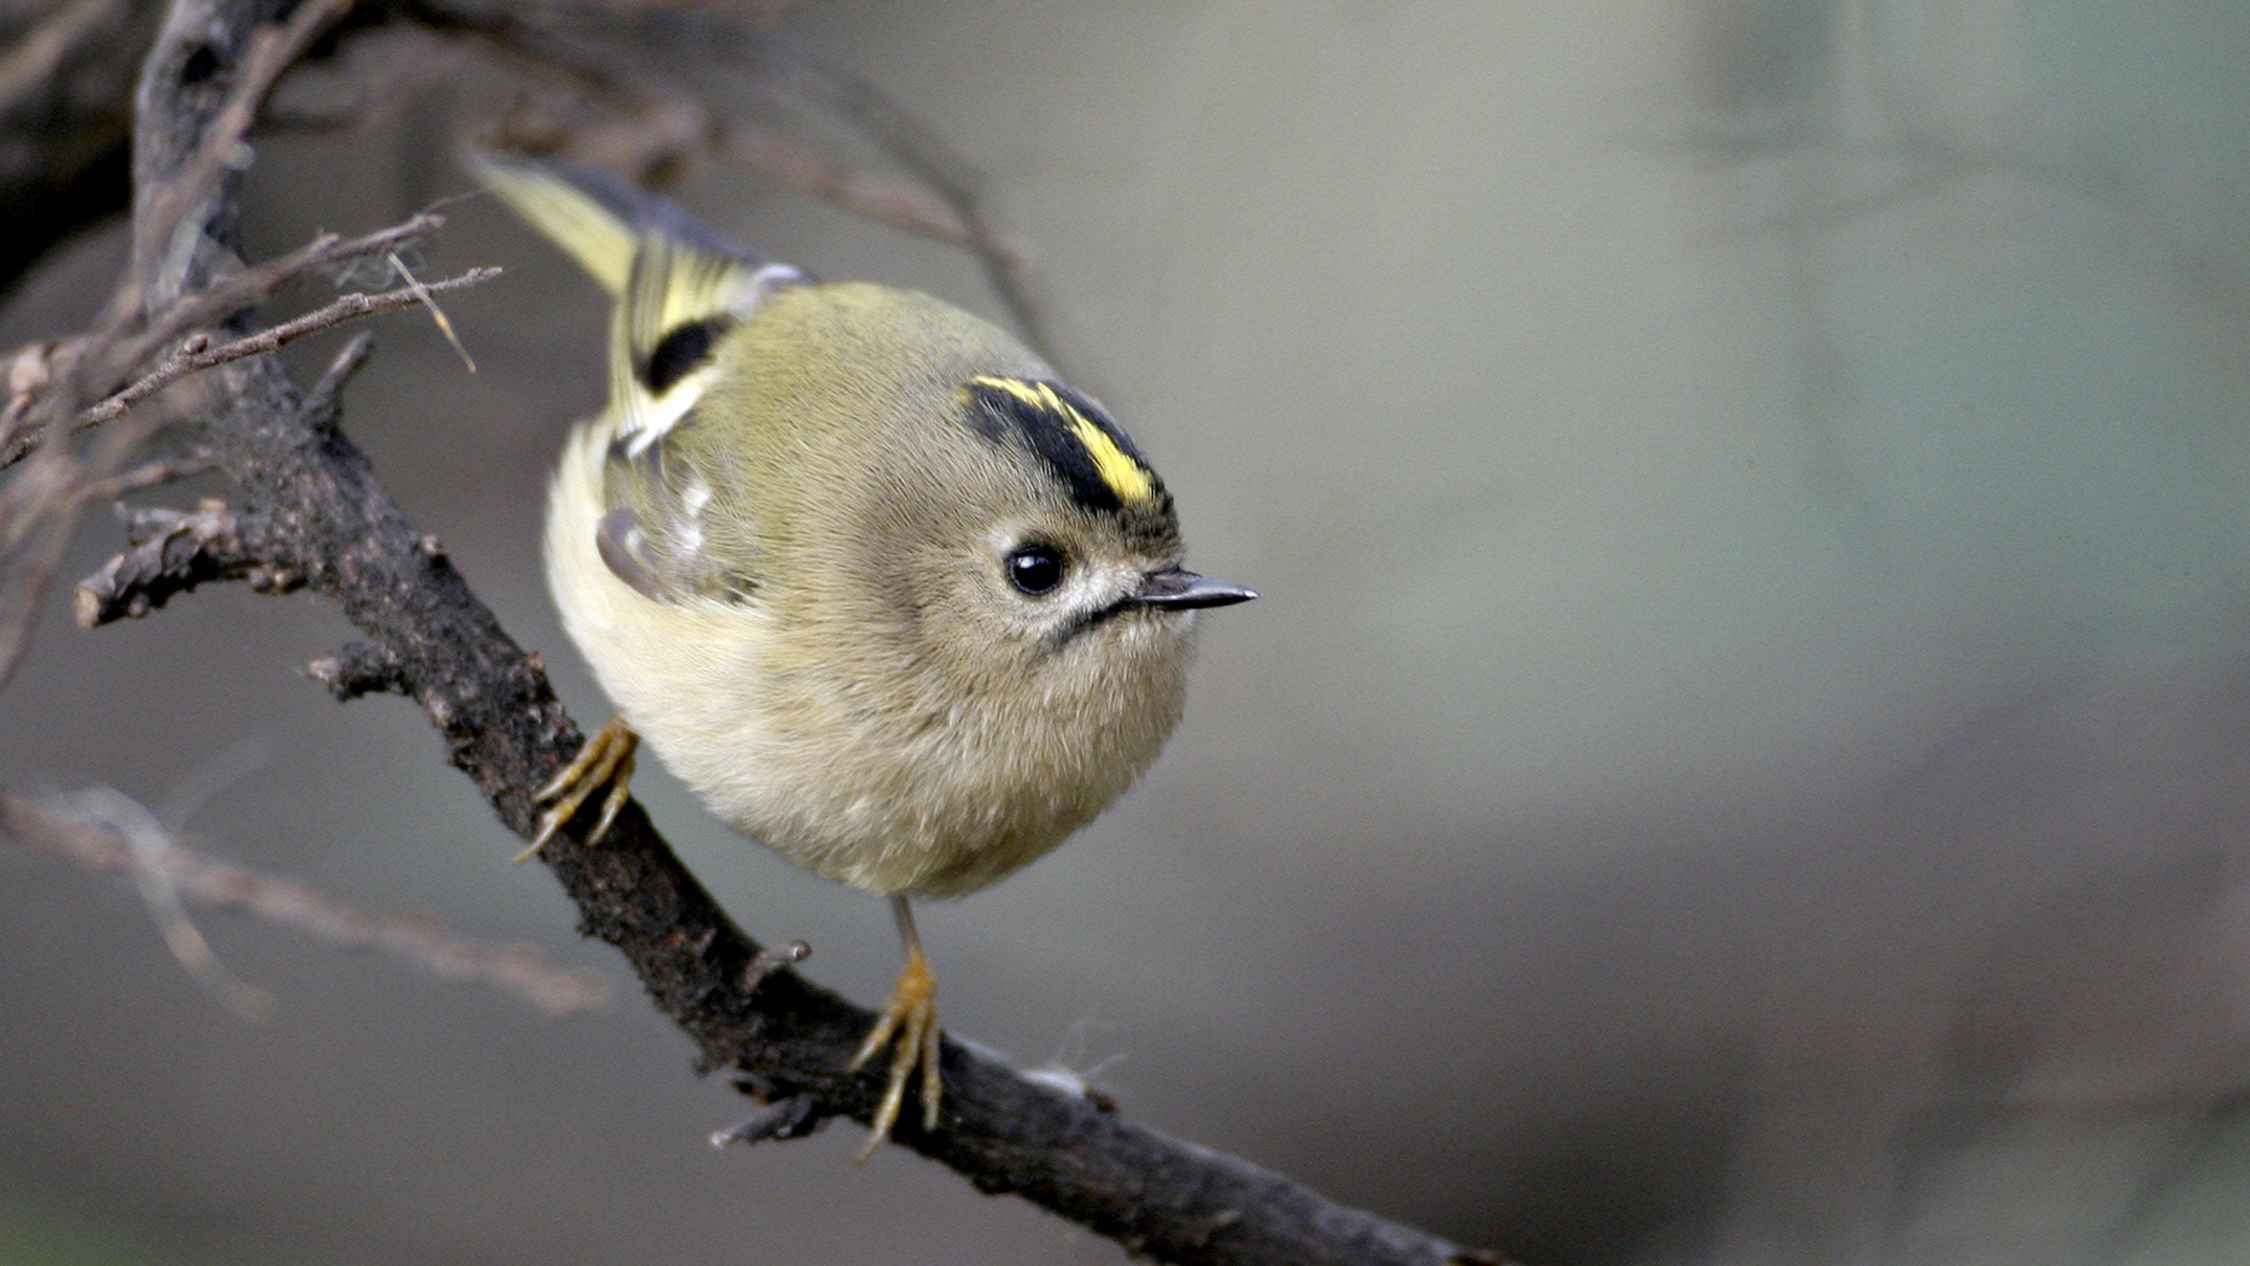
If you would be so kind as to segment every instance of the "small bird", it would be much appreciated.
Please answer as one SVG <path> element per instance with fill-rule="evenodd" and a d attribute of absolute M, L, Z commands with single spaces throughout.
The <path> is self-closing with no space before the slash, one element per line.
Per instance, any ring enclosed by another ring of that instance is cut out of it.
<path fill-rule="evenodd" d="M 917 1067 L 925 1131 L 938 1128 L 941 1097 L 934 981 L 908 903 L 979 891 L 1047 853 L 1104 809 L 1148 768 L 1182 716 L 1196 612 L 1255 599 L 1255 591 L 1187 571 L 1173 495 L 1111 415 L 1001 329 L 925 294 L 859 282 L 827 283 L 729 244 L 672 204 L 589 170 L 479 155 L 483 180 L 613 295 L 607 409 L 571 432 L 550 490 L 544 544 L 547 579 L 565 626 L 619 711 L 539 796 L 548 807 L 528 857 L 600 793 L 596 842 L 626 801 L 640 738 L 730 827 L 824 877 L 891 899 L 906 961 L 889 1002 L 849 1066 L 854 1071 L 895 1044 L 866 1157 L 890 1134 Z"/>

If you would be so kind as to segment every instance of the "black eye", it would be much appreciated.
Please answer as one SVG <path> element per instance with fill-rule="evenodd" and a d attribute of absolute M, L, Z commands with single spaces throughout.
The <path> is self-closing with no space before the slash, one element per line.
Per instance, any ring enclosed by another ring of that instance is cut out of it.
<path fill-rule="evenodd" d="M 1046 545 L 1029 545 L 1017 549 L 1007 557 L 1006 566 L 1009 578 L 1018 590 L 1028 595 L 1038 596 L 1052 592 L 1061 582 L 1066 568 L 1060 552 Z"/>

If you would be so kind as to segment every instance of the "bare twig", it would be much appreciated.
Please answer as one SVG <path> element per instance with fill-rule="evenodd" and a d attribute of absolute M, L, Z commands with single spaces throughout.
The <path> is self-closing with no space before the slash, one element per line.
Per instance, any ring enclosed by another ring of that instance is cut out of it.
<path fill-rule="evenodd" d="M 441 215 L 426 210 L 400 223 L 351 239 L 325 233 L 294 251 L 260 265 L 229 274 L 207 289 L 184 296 L 150 319 L 144 328 L 130 334 L 120 323 L 53 347 L 23 348 L 14 360 L 22 385 L 12 384 L 7 414 L 0 416 L 0 471 L 21 462 L 44 441 L 55 415 L 68 416 L 70 394 L 54 395 L 60 385 L 96 382 L 126 374 L 199 328 L 211 326 L 268 297 L 293 280 L 353 260 L 390 253 L 437 230 L 445 223 Z M 160 367 L 78 414 L 70 428 L 80 432 L 112 420 L 147 396 L 198 366 Z M 112 391 L 112 384 L 104 381 L 99 390 Z"/>
<path fill-rule="evenodd" d="M 68 804 L 49 808 L 0 792 L 0 839 L 103 873 L 154 876 L 181 901 L 214 909 L 238 911 L 342 949 L 372 949 L 443 978 L 486 985 L 506 992 L 553 1016 L 567 1016 L 605 1007 L 610 987 L 598 974 L 555 966 L 533 945 L 484 943 L 459 936 L 427 920 L 369 914 L 300 883 L 213 859 L 177 842 L 146 809 L 115 791 L 99 789 L 73 797 Z M 192 972 L 204 977 L 203 963 L 216 967 L 191 924 L 182 932 L 161 917 L 167 941 Z M 147 842 L 136 857 L 135 835 Z"/>
<path fill-rule="evenodd" d="M 52 585 L 81 511 L 96 491 L 113 484 L 128 485 L 144 478 L 160 482 L 169 469 L 162 464 L 121 475 L 116 473 L 128 454 L 136 450 L 155 429 L 154 420 L 145 417 L 127 422 L 100 437 L 83 460 L 60 445 L 48 444 L 0 491 L 0 585 L 17 590 L 16 600 L 0 602 L 0 690 L 4 690 L 21 665 L 32 636 L 35 619 Z"/>
<path fill-rule="evenodd" d="M 786 1097 L 760 1107 L 758 1111 L 735 1125 L 712 1133 L 708 1141 L 715 1150 L 737 1145 L 749 1145 L 764 1141 L 796 1139 L 817 1132 L 830 1118 L 819 1112 L 818 1102 L 812 1096 L 800 1094 Z"/>
<path fill-rule="evenodd" d="M 843 162 L 770 129 L 739 121 L 728 129 L 721 142 L 724 154 L 742 161 L 758 173 L 839 208 L 893 228 L 964 249 L 974 249 L 978 241 L 953 208 L 910 183 L 888 180 Z M 1019 236 L 995 231 L 989 243 L 1012 269 L 1028 266 L 1029 248 Z"/>
<path fill-rule="evenodd" d="M 124 0 L 71 0 L 26 34 L 0 52 L 0 111 L 13 110 L 25 101 L 44 93 L 73 51 L 123 14 Z"/>
<path fill-rule="evenodd" d="M 207 454 L 196 453 L 181 457 L 155 460 L 110 476 L 88 480 L 77 491 L 81 503 L 111 500 L 133 493 L 157 488 L 211 470 L 214 464 Z"/>
<path fill-rule="evenodd" d="M 167 359 L 135 381 L 76 415 L 72 430 L 88 431 L 120 417 L 150 396 L 192 374 L 238 359 L 273 352 L 297 339 L 363 317 L 387 313 L 419 303 L 435 308 L 430 295 L 481 284 L 500 276 L 502 269 L 486 265 L 440 281 L 413 284 L 391 291 L 350 293 L 298 318 L 213 346 L 204 335 L 191 335 Z M 0 470 L 10 466 L 35 450 L 45 440 L 46 430 L 34 423 L 20 429 L 0 452 Z M 439 314 L 440 331 L 452 336 L 448 325 Z M 199 295 L 182 305 L 204 306 Z M 342 258 L 334 254 L 323 254 L 324 259 Z"/>
<path fill-rule="evenodd" d="M 743 974 L 742 987 L 745 992 L 753 992 L 771 975 L 782 968 L 803 962 L 811 955 L 811 947 L 804 940 L 795 940 L 784 946 L 761 948 L 753 957 Z"/>
<path fill-rule="evenodd" d="M 119 619 L 143 617 L 176 595 L 213 580 L 249 579 L 261 591 L 286 592 L 302 582 L 296 575 L 264 565 L 255 549 L 245 544 L 241 521 L 220 501 L 206 501 L 192 513 L 153 508 L 128 514 L 128 534 L 134 547 L 118 555 L 77 585 L 73 615 L 80 627 L 93 628 Z"/>
<path fill-rule="evenodd" d="M 442 228 L 443 215 L 426 210 L 398 223 L 348 240 L 332 233 L 322 234 L 295 251 L 259 265 L 229 274 L 152 317 L 137 339 L 120 347 L 116 359 L 124 364 L 138 364 L 192 330 L 216 324 L 272 296 L 285 285 L 301 277 L 372 256 L 390 254 Z"/>
<path fill-rule="evenodd" d="M 187 913 L 171 862 L 177 857 L 171 831 L 146 807 L 110 787 L 93 787 L 72 794 L 54 803 L 62 817 L 100 830 L 123 845 L 122 857 L 169 951 L 187 974 L 230 1010 L 246 1019 L 262 1020 L 271 1016 L 271 994 L 240 979 L 225 967 Z"/>
<path fill-rule="evenodd" d="M 454 277 L 428 283 L 413 282 L 393 291 L 348 293 L 312 312 L 217 346 L 193 340 L 157 369 L 79 416 L 79 427 L 88 429 L 118 417 L 143 399 L 190 374 L 246 357 L 271 353 L 297 339 L 358 318 L 386 313 L 423 303 L 435 310 L 430 295 L 481 284 L 502 275 L 499 266 L 479 266 Z M 441 317 L 441 332 L 452 333 Z"/>
<path fill-rule="evenodd" d="M 777 41 L 767 41 L 751 49 L 754 65 L 766 72 L 758 82 L 765 92 L 782 91 L 823 104 L 832 114 L 850 124 L 937 193 L 966 232 L 965 247 L 980 260 L 996 293 L 1015 319 L 1027 342 L 1053 365 L 1084 375 L 1087 367 L 1070 365 L 1057 341 L 1036 269 L 1019 245 L 1003 236 L 984 208 L 985 175 L 919 117 L 871 83 L 824 64 Z"/>
<path fill-rule="evenodd" d="M 419 281 L 396 251 L 386 254 L 386 259 L 414 296 L 429 312 L 435 325 L 462 361 L 467 371 L 472 374 L 477 372 L 476 363 L 459 336 L 450 319 L 432 296 L 432 289 Z M 499 270 L 494 268 L 491 274 L 496 275 Z"/>
<path fill-rule="evenodd" d="M 363 330 L 354 336 L 338 354 L 305 398 L 304 415 L 307 425 L 317 430 L 333 427 L 340 413 L 340 397 L 343 389 L 365 364 L 372 351 L 373 335 Z"/>

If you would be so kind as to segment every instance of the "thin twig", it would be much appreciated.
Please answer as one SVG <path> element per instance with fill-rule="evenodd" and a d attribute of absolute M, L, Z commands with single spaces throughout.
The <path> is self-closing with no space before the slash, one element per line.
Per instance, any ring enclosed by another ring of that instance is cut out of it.
<path fill-rule="evenodd" d="M 434 299 L 431 290 L 417 279 L 396 251 L 386 254 L 386 259 L 418 301 L 427 308 L 436 326 L 461 359 L 470 375 L 477 373 L 477 366 L 447 315 Z"/>
<path fill-rule="evenodd" d="M 113 475 L 87 480 L 76 493 L 82 504 L 115 499 L 135 492 L 146 491 L 210 471 L 215 464 L 207 453 L 195 453 L 180 457 L 155 460 Z"/>
<path fill-rule="evenodd" d="M 854 127 L 938 194 L 966 231 L 965 247 L 980 260 L 994 289 L 1015 320 L 1026 341 L 1050 363 L 1083 375 L 1087 367 L 1068 365 L 1055 336 L 1035 268 L 1017 244 L 1006 241 L 984 208 L 985 175 L 925 122 L 873 84 L 832 67 L 774 40 L 751 49 L 752 65 L 767 72 L 762 78 L 768 91 L 781 87 L 825 105 L 831 113 Z"/>
<path fill-rule="evenodd" d="M 13 39 L 0 55 L 0 174 L 0 291 L 12 288 L 53 246 L 123 209 L 130 192 L 126 174 L 131 122 L 131 95 L 142 52 L 155 28 L 159 6 L 140 0 L 19 0 L 5 5 Z"/>
<path fill-rule="evenodd" d="M 293 573 L 279 573 L 264 563 L 256 548 L 245 543 L 242 521 L 220 501 L 207 501 L 190 513 L 152 507 L 126 516 L 133 548 L 111 558 L 103 567 L 77 584 L 74 599 L 74 618 L 81 628 L 94 628 L 121 619 L 140 618 L 163 606 L 170 598 L 208 582 L 249 578 L 260 591 L 287 592 L 301 583 Z"/>
<path fill-rule="evenodd" d="M 122 9 L 124 0 L 73 0 L 0 52 L 0 110 L 13 109 L 23 100 L 41 92 L 60 71 L 72 50 L 104 25 L 113 22 Z"/>
<path fill-rule="evenodd" d="M 933 199 L 913 184 L 885 179 L 834 158 L 769 129 L 737 121 L 726 131 L 721 143 L 724 154 L 741 161 L 756 172 L 853 214 L 896 229 L 964 249 L 974 249 L 978 241 L 949 204 Z M 1022 239 L 1011 234 L 998 234 L 991 243 L 1013 268 L 1022 267 L 1030 252 Z"/>
<path fill-rule="evenodd" d="M 373 349 L 374 339 L 370 331 L 362 330 L 349 339 L 304 398 L 301 416 L 306 426 L 317 434 L 332 431 L 341 419 L 341 392 L 366 363 Z"/>
<path fill-rule="evenodd" d="M 265 299 L 295 279 L 339 264 L 394 251 L 441 228 L 443 216 L 426 210 L 402 222 L 352 239 L 324 233 L 297 249 L 268 262 L 227 275 L 206 290 L 184 296 L 149 321 L 145 329 L 129 334 L 114 326 L 49 349 L 26 349 L 16 359 L 28 384 L 9 405 L 17 421 L 0 435 L 0 471 L 15 465 L 39 447 L 51 427 L 52 415 L 69 405 L 69 394 L 56 394 L 60 383 L 93 380 L 135 369 L 194 330 L 217 323 Z M 134 388 L 130 386 L 78 414 L 69 429 L 80 432 L 114 419 L 147 394 L 146 390 L 119 404 L 116 397 Z M 69 364 L 59 371 L 45 367 L 58 359 Z M 117 369 L 101 369 L 87 363 L 97 359 Z M 42 396 L 35 409 L 26 397 Z"/>
<path fill-rule="evenodd" d="M 215 346 L 199 335 L 192 336 L 158 367 L 75 417 L 73 431 L 87 431 L 116 419 L 152 395 L 197 372 L 246 357 L 270 353 L 302 337 L 360 318 L 382 314 L 429 301 L 431 295 L 489 282 L 504 272 L 498 266 L 479 266 L 457 276 L 430 283 L 417 283 L 391 291 L 350 293 L 297 318 Z M 1 470 L 37 449 L 44 433 L 27 428 L 0 457 Z M 440 316 L 440 329 L 450 335 L 450 327 Z"/>
<path fill-rule="evenodd" d="M 301 337 L 362 317 L 386 313 L 418 304 L 430 304 L 430 295 L 480 284 L 502 275 L 498 266 L 480 266 L 454 277 L 425 284 L 416 282 L 392 291 L 349 293 L 310 313 L 216 346 L 192 340 L 154 371 L 79 415 L 77 429 L 91 429 L 124 414 L 141 400 L 195 372 L 250 356 L 270 353 Z M 441 329 L 450 335 L 450 328 L 441 320 Z"/>
<path fill-rule="evenodd" d="M 224 965 L 187 912 L 174 864 L 179 855 L 171 831 L 145 806 L 110 787 L 92 787 L 52 802 L 60 818 L 94 828 L 123 845 L 122 857 L 168 949 L 185 972 L 230 1011 L 255 1022 L 270 1018 L 274 1006 L 271 994 L 237 977 Z"/>
<path fill-rule="evenodd" d="M 114 474 L 156 429 L 157 418 L 144 416 L 113 427 L 98 438 L 83 459 L 56 443 L 37 448 L 34 459 L 0 490 L 0 584 L 18 587 L 19 600 L 0 604 L 0 691 L 4 691 L 22 664 L 32 638 L 35 621 L 54 582 L 82 509 L 92 498 L 88 490 L 118 477 Z"/>
<path fill-rule="evenodd" d="M 274 351 L 298 338 L 361 317 L 390 312 L 427 302 L 428 296 L 481 284 L 499 277 L 504 270 L 496 266 L 480 266 L 453 277 L 392 291 L 351 293 L 303 316 L 207 351 L 194 368 L 204 368 L 245 357 Z"/>
<path fill-rule="evenodd" d="M 390 254 L 444 227 L 444 216 L 427 209 L 399 223 L 348 240 L 332 233 L 320 234 L 301 248 L 268 262 L 231 273 L 154 317 L 142 337 L 122 348 L 118 360 L 135 364 L 192 330 L 217 323 L 274 295 L 281 287 L 305 275 L 380 254 Z"/>
<path fill-rule="evenodd" d="M 553 966 L 536 946 L 493 943 L 464 938 L 425 919 L 369 914 L 301 883 L 212 858 L 171 839 L 151 813 L 117 792 L 101 789 L 103 798 L 95 802 L 74 796 L 77 812 L 60 811 L 0 792 L 0 839 L 103 873 L 154 874 L 182 901 L 216 909 L 238 911 L 342 949 L 372 949 L 443 978 L 491 986 L 558 1018 L 606 1007 L 609 983 L 596 973 Z M 141 859 L 117 818 L 119 801 L 139 810 L 136 821 L 159 832 Z"/>

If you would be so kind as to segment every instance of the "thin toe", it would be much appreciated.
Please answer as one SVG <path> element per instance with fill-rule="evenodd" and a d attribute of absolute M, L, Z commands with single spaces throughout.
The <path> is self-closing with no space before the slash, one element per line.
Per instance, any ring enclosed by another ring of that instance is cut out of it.
<path fill-rule="evenodd" d="M 614 717 L 583 745 L 570 762 L 533 795 L 536 802 L 549 806 L 540 818 L 539 829 L 531 844 L 516 855 L 518 863 L 538 854 L 596 791 L 606 790 L 601 816 L 586 842 L 591 845 L 602 838 L 629 798 L 638 737 L 622 717 Z"/>

